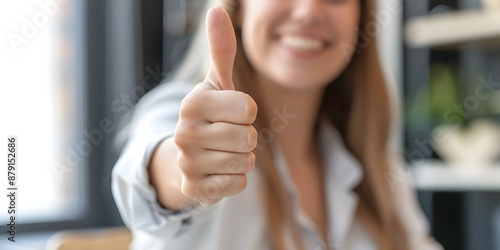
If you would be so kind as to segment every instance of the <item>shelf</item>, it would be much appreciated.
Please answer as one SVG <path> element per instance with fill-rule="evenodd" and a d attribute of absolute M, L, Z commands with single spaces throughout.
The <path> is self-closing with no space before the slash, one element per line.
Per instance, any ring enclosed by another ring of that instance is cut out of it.
<path fill-rule="evenodd" d="M 405 35 L 408 45 L 414 47 L 431 47 L 452 48 L 467 45 L 480 45 L 493 46 L 498 48 L 500 44 L 500 10 L 475 10 L 473 11 L 458 11 L 440 14 L 434 14 L 409 20 L 405 26 Z"/>
<path fill-rule="evenodd" d="M 500 166 L 496 166 L 477 168 L 471 168 L 467 169 L 458 167 L 448 166 L 441 162 L 433 161 L 423 161 L 413 164 L 412 173 L 413 184 L 415 188 L 419 190 L 436 191 L 500 191 Z"/>

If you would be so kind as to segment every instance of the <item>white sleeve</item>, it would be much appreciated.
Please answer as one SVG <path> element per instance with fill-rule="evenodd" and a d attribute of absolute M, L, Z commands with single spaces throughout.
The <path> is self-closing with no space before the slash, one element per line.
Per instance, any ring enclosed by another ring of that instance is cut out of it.
<path fill-rule="evenodd" d="M 122 218 L 127 227 L 133 231 L 144 231 L 148 232 L 155 231 L 161 228 L 163 232 L 175 234 L 181 226 L 183 220 L 189 217 L 194 209 L 175 212 L 164 208 L 158 203 L 155 190 L 149 183 L 147 167 L 153 152 L 161 141 L 173 135 L 178 119 L 181 100 L 194 88 L 193 84 L 173 82 L 163 84 L 154 89 L 144 96 L 135 107 L 126 144 L 112 172 L 112 193 Z M 168 222 L 169 226 L 165 227 Z"/>

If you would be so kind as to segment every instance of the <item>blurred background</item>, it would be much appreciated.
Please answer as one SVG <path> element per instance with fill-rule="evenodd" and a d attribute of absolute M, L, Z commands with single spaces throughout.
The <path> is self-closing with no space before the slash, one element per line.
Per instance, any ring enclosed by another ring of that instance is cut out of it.
<path fill-rule="evenodd" d="M 203 9 L 205 0 L 26 0 L 28 1 L 0 1 L 0 107 L 2 118 L 0 129 L 1 137 L 18 136 L 16 243 L 8 242 L 6 233 L 0 239 L 0 249 L 71 249 L 71 242 L 93 242 L 110 249 L 130 240 L 113 201 L 110 188 L 111 170 L 124 143 L 123 135 L 126 131 L 127 115 L 139 98 L 158 84 L 182 57 Z M 411 181 L 416 189 L 420 203 L 431 224 L 432 235 L 447 249 L 466 250 L 500 250 L 500 0 L 379 0 L 377 33 L 369 32 L 369 27 L 361 27 L 368 39 L 378 38 L 381 59 L 392 90 L 399 100 L 398 113 L 400 120 L 393 132 L 392 146 L 403 153 L 407 166 L 402 173 L 388 173 L 387 178 L 396 189 L 399 180 Z M 7 196 L 1 197 L 0 225 L 9 224 Z M 0 187 L 8 187 L 6 171 L 2 171 Z M 3 162 L 7 162 L 6 153 L 0 156 Z M 1 232 L 9 229 L 1 225 Z M 97 249 L 88 245 L 85 249 Z"/>

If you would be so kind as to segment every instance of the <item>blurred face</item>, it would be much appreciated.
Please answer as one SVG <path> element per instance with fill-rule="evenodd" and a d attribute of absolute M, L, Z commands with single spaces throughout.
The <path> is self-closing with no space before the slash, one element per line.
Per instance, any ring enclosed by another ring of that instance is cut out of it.
<path fill-rule="evenodd" d="M 325 86 L 338 76 L 347 65 L 352 54 L 351 48 L 356 46 L 357 36 L 356 31 L 359 24 L 360 11 L 359 0 L 242 0 L 239 22 L 242 35 L 243 48 L 250 62 L 257 72 L 284 87 L 296 89 L 311 89 Z"/>

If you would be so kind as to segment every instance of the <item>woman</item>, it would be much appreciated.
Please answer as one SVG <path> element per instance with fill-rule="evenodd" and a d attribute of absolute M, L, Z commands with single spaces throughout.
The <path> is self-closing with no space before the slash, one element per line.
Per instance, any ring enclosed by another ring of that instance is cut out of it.
<path fill-rule="evenodd" d="M 145 96 L 136 107 L 128 143 L 113 171 L 113 192 L 124 221 L 133 233 L 132 249 L 440 249 L 427 234 L 427 226 L 408 187 L 400 184 L 391 190 L 385 176 L 399 167 L 390 163 L 387 145 L 390 121 L 389 98 L 377 56 L 375 36 L 362 43 L 357 32 L 373 21 L 374 0 L 223 0 L 223 8 L 212 8 L 207 15 L 206 30 L 202 25 L 185 60 L 168 81 Z"/>

